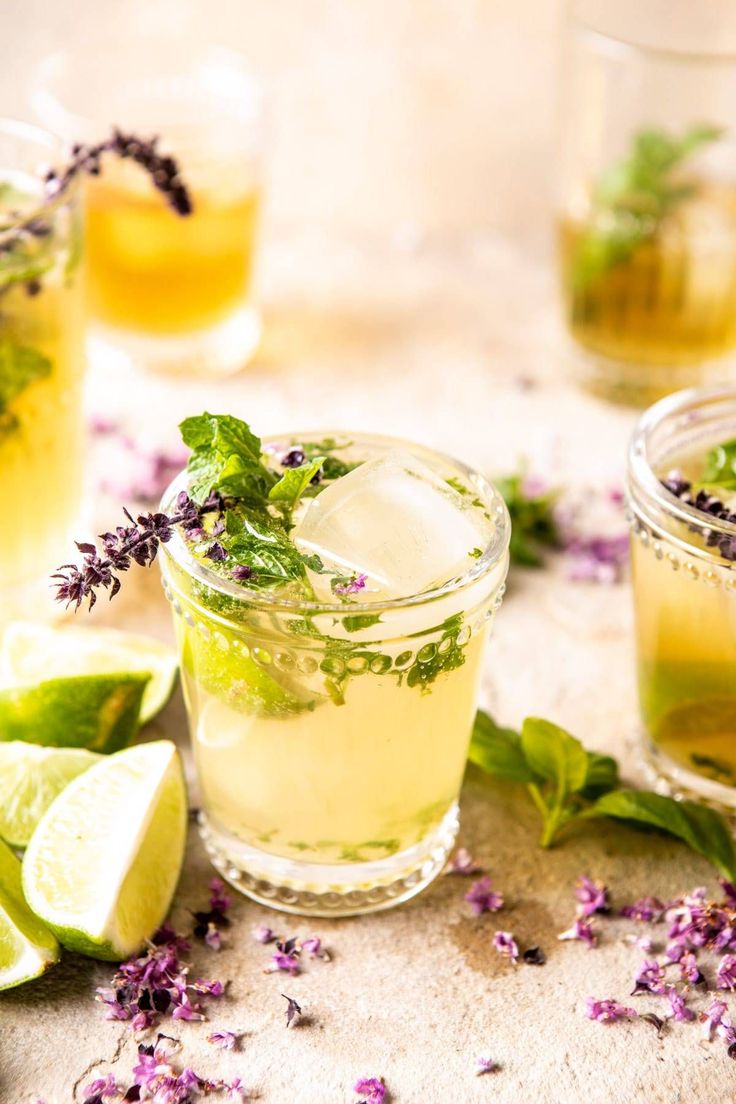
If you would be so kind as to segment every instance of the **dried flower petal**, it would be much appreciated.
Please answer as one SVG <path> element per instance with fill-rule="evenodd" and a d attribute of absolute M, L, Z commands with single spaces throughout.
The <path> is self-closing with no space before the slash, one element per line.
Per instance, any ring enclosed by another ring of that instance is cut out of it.
<path fill-rule="evenodd" d="M 635 980 L 635 985 L 632 995 L 638 994 L 642 992 L 648 992 L 660 994 L 665 992 L 664 979 L 664 969 L 657 960 L 645 960 L 641 966 Z"/>
<path fill-rule="evenodd" d="M 717 987 L 721 989 L 727 989 L 732 990 L 736 989 L 736 956 L 729 954 L 725 954 L 719 962 L 717 973 Z"/>
<path fill-rule="evenodd" d="M 669 1000 L 672 1011 L 672 1018 L 680 1022 L 693 1021 L 696 1017 L 695 1012 L 686 1006 L 684 997 L 674 986 L 668 986 L 665 991 L 666 995 Z"/>
<path fill-rule="evenodd" d="M 575 940 L 583 942 L 590 948 L 596 947 L 597 939 L 592 924 L 589 920 L 577 917 L 570 928 L 558 935 L 558 940 L 563 941 Z"/>
<path fill-rule="evenodd" d="M 578 903 L 578 911 L 581 916 L 587 917 L 597 913 L 605 913 L 609 911 L 608 888 L 602 881 L 594 881 L 582 874 L 578 879 L 575 890 L 575 896 Z"/>
<path fill-rule="evenodd" d="M 265 925 L 258 925 L 252 929 L 252 936 L 258 943 L 267 944 L 274 941 L 276 939 L 276 935 L 271 928 Z"/>
<path fill-rule="evenodd" d="M 235 1033 L 230 1031 L 216 1031 L 207 1036 L 207 1041 L 225 1050 L 232 1050 L 236 1048 L 239 1036 Z"/>
<path fill-rule="evenodd" d="M 360 1104 L 383 1104 L 386 1091 L 385 1083 L 382 1078 L 361 1078 L 355 1084 L 353 1088 L 354 1092 L 363 1096 L 363 1100 Z"/>
<path fill-rule="evenodd" d="M 484 876 L 473 884 L 464 897 L 465 901 L 469 903 L 475 915 L 480 915 L 486 912 L 494 912 L 500 910 L 504 904 L 504 897 L 491 889 L 491 881 L 488 876 Z"/>
<path fill-rule="evenodd" d="M 476 1060 L 476 1075 L 480 1076 L 489 1073 L 498 1071 L 500 1067 L 496 1061 L 488 1057 L 479 1056 Z"/>
<path fill-rule="evenodd" d="M 601 1022 L 614 1022 L 618 1020 L 636 1018 L 638 1014 L 634 1009 L 627 1007 L 612 999 L 597 999 L 589 997 L 586 1001 L 586 1014 L 589 1019 Z"/>
<path fill-rule="evenodd" d="M 475 861 L 468 850 L 464 847 L 460 847 L 451 860 L 445 872 L 448 874 L 469 875 L 481 872 L 482 868 Z"/>
<path fill-rule="evenodd" d="M 282 993 L 282 997 L 287 1000 L 286 1021 L 287 1028 L 291 1026 L 292 1022 L 297 1018 L 302 1015 L 302 1009 L 296 1000 Z"/>
<path fill-rule="evenodd" d="M 506 931 L 496 931 L 493 937 L 492 943 L 495 949 L 501 954 L 508 957 L 515 963 L 519 956 L 519 949 L 515 939 L 511 933 Z"/>

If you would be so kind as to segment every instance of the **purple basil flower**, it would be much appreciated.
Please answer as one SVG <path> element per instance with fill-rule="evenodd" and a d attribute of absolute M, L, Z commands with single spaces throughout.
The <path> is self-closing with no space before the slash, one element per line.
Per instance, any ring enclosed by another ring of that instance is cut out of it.
<path fill-rule="evenodd" d="M 557 936 L 560 941 L 575 940 L 583 942 L 590 948 L 596 947 L 597 938 L 589 920 L 578 917 L 570 928 Z"/>
<path fill-rule="evenodd" d="M 568 577 L 572 582 L 591 582 L 605 584 L 615 584 L 621 580 L 628 562 L 629 550 L 629 534 L 625 533 L 612 537 L 603 536 L 595 537 L 573 537 L 566 546 L 566 550 L 571 559 Z"/>
<path fill-rule="evenodd" d="M 733 910 L 736 910 L 736 887 L 729 881 L 723 878 L 719 878 L 719 882 L 725 895 L 725 903 L 727 907 Z"/>
<path fill-rule="evenodd" d="M 321 958 L 325 957 L 326 952 L 322 950 L 321 939 L 318 937 L 314 936 L 306 939 L 301 942 L 301 949 L 309 954 L 313 958 Z"/>
<path fill-rule="evenodd" d="M 589 1019 L 600 1022 L 614 1022 L 619 1020 L 636 1018 L 638 1014 L 634 1009 L 627 1007 L 612 999 L 597 999 L 588 997 L 586 1001 L 586 1014 Z"/>
<path fill-rule="evenodd" d="M 587 917 L 597 913 L 605 913 L 609 911 L 608 889 L 606 885 L 600 881 L 594 881 L 582 874 L 576 884 L 575 894 L 580 915 Z"/>
<path fill-rule="evenodd" d="M 513 936 L 510 932 L 502 931 L 496 931 L 493 937 L 492 944 L 499 953 L 509 958 L 515 963 L 519 956 L 519 948 Z"/>
<path fill-rule="evenodd" d="M 265 925 L 258 925 L 252 929 L 252 937 L 258 942 L 262 944 L 267 944 L 274 941 L 276 939 L 276 935 L 271 928 Z"/>
<path fill-rule="evenodd" d="M 348 595 L 357 593 L 361 591 L 365 588 L 367 580 L 367 575 L 363 573 L 355 573 L 344 583 L 336 584 L 333 589 L 335 594 L 342 595 Z"/>
<path fill-rule="evenodd" d="M 451 860 L 446 870 L 446 874 L 470 875 L 481 872 L 482 868 L 478 865 L 466 848 L 460 847 Z"/>
<path fill-rule="evenodd" d="M 353 1091 L 363 1097 L 362 1104 L 383 1104 L 386 1092 L 386 1088 L 382 1078 L 361 1078 L 354 1084 Z"/>
<path fill-rule="evenodd" d="M 221 562 L 227 559 L 227 552 L 222 543 L 218 541 L 214 541 L 204 554 L 206 558 L 210 559 L 214 562 Z"/>
<path fill-rule="evenodd" d="M 120 1100 L 124 1091 L 115 1079 L 114 1075 L 110 1073 L 106 1077 L 97 1079 L 92 1082 L 83 1090 L 84 1096 L 83 1104 L 111 1104 Z"/>
<path fill-rule="evenodd" d="M 705 1025 L 704 1030 L 707 1038 L 712 1038 L 714 1033 L 723 1034 L 732 1027 L 728 1011 L 728 1006 L 726 1002 L 719 999 L 714 998 L 708 1008 L 705 1012 L 700 1013 L 699 1020 Z"/>
<path fill-rule="evenodd" d="M 691 951 L 686 951 L 680 958 L 678 963 L 682 979 L 692 985 L 696 985 L 702 983 L 704 979 L 702 973 L 699 968 L 695 954 Z"/>
<path fill-rule="evenodd" d="M 235 1033 L 230 1031 L 217 1031 L 207 1036 L 207 1041 L 216 1046 L 222 1049 L 230 1051 L 236 1048 L 239 1036 Z"/>
<path fill-rule="evenodd" d="M 247 565 L 238 564 L 233 567 L 231 571 L 231 578 L 238 582 L 245 582 L 249 580 L 253 577 L 253 569 Z"/>
<path fill-rule="evenodd" d="M 278 950 L 272 954 L 269 966 L 265 968 L 264 973 L 273 973 L 281 971 L 288 973 L 292 976 L 296 976 L 300 971 L 300 967 L 294 952 L 286 953 Z"/>
<path fill-rule="evenodd" d="M 214 923 L 209 922 L 207 931 L 204 937 L 205 944 L 211 949 L 216 951 L 220 951 L 222 947 L 222 937 L 220 932 Z"/>
<path fill-rule="evenodd" d="M 291 468 L 299 468 L 305 463 L 305 455 L 304 450 L 297 446 L 293 446 L 281 457 L 280 462 L 282 467 Z"/>
<path fill-rule="evenodd" d="M 302 1015 L 302 1009 L 295 999 L 290 997 L 285 994 L 280 994 L 287 1000 L 286 1019 L 286 1024 L 287 1028 L 291 1026 L 293 1021 Z"/>
<path fill-rule="evenodd" d="M 729 954 L 725 954 L 720 961 L 717 972 L 717 987 L 720 989 L 727 989 L 732 990 L 736 989 L 736 956 Z"/>
<path fill-rule="evenodd" d="M 686 1006 L 684 996 L 672 986 L 668 986 L 664 992 L 669 1000 L 672 1011 L 672 1018 L 677 1021 L 682 1022 L 691 1021 L 695 1019 L 696 1015 L 694 1011 Z"/>
<path fill-rule="evenodd" d="M 476 1075 L 480 1076 L 489 1073 L 497 1071 L 500 1067 L 496 1061 L 489 1057 L 479 1056 L 476 1060 Z"/>
<path fill-rule="evenodd" d="M 489 876 L 485 876 L 473 883 L 470 889 L 465 895 L 464 900 L 470 904 L 475 915 L 480 915 L 486 912 L 494 912 L 500 910 L 504 904 L 503 896 L 491 889 L 491 882 Z"/>
<path fill-rule="evenodd" d="M 623 907 L 620 911 L 621 916 L 640 921 L 647 922 L 655 922 L 662 918 L 665 907 L 663 903 L 656 897 L 645 897 Z"/>
<path fill-rule="evenodd" d="M 225 915 L 231 906 L 232 900 L 226 891 L 225 883 L 219 877 L 213 877 L 210 881 L 209 885 L 210 891 L 210 909 L 218 912 L 222 915 Z"/>
<path fill-rule="evenodd" d="M 634 995 L 644 992 L 659 994 L 665 992 L 664 979 L 664 969 L 657 960 L 645 960 L 641 966 L 635 980 L 635 987 L 631 994 Z"/>

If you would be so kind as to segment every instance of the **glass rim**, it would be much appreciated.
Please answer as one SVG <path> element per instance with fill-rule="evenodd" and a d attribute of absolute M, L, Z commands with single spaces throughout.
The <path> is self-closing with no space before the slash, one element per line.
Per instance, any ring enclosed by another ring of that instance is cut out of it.
<path fill-rule="evenodd" d="M 298 431 L 271 435 L 263 440 L 264 447 L 288 439 L 307 440 L 311 437 L 349 437 L 351 441 L 379 444 L 389 447 L 413 448 L 451 464 L 460 475 L 480 482 L 478 489 L 486 494 L 484 504 L 495 516 L 493 534 L 480 555 L 463 575 L 448 579 L 440 585 L 416 594 L 373 602 L 347 603 L 282 598 L 273 592 L 250 589 L 245 585 L 224 578 L 193 557 L 177 527 L 170 541 L 162 545 L 162 553 L 193 577 L 215 591 L 256 609 L 289 613 L 327 614 L 334 616 L 361 616 L 423 606 L 467 589 L 491 572 L 507 554 L 511 533 L 511 522 L 504 499 L 493 483 L 480 472 L 446 453 L 390 436 L 327 428 L 322 430 Z M 168 514 L 178 493 L 189 490 L 186 468 L 174 478 L 162 496 L 159 509 Z"/>
<path fill-rule="evenodd" d="M 35 64 L 32 70 L 31 106 L 43 125 L 47 124 L 65 135 L 73 135 L 75 140 L 88 140 L 91 129 L 99 125 L 94 111 L 68 106 L 67 97 L 54 85 L 66 69 L 78 57 L 91 54 L 100 57 L 100 50 L 96 50 L 96 44 L 109 49 L 109 39 L 95 35 L 87 35 L 70 47 L 59 49 L 48 54 Z M 265 108 L 265 89 L 263 81 L 247 55 L 234 47 L 207 42 L 196 49 L 194 55 L 199 62 L 212 61 L 218 69 L 226 65 L 233 71 L 238 70 L 249 86 L 248 100 L 238 99 L 240 106 L 249 108 L 250 121 L 256 128 L 260 125 Z M 180 120 L 160 120 L 152 128 L 170 130 L 183 125 Z M 114 125 L 124 129 L 129 126 L 125 119 L 110 118 L 101 124 L 107 131 Z M 174 67 L 182 77 L 190 78 L 195 70 L 192 65 L 182 63 Z"/>
<path fill-rule="evenodd" d="M 0 141 L 6 137 L 45 149 L 59 158 L 63 157 L 66 146 L 60 136 L 48 128 L 9 116 L 0 116 Z M 76 198 L 77 192 L 77 181 L 71 181 L 63 191 L 52 197 L 47 197 L 43 194 L 34 200 L 33 205 L 13 218 L 8 217 L 7 224 L 0 231 L 0 244 L 30 222 L 53 215 L 59 207 Z M 11 168 L 0 159 L 0 170 Z M 48 168 L 53 167 L 50 161 Z"/>
<path fill-rule="evenodd" d="M 733 65 L 736 61 L 736 48 L 724 51 L 699 49 L 690 50 L 672 46 L 660 46 L 645 42 L 639 42 L 634 39 L 601 29 L 575 13 L 571 13 L 568 18 L 569 26 L 583 37 L 593 39 L 605 51 L 612 53 L 633 53 L 670 60 L 676 63 L 697 63 L 716 66 L 721 65 Z"/>
<path fill-rule="evenodd" d="M 661 399 L 648 408 L 639 418 L 631 438 L 628 453 L 628 477 L 630 498 L 639 501 L 636 491 L 641 492 L 642 505 L 662 508 L 690 530 L 716 532 L 729 537 L 736 537 L 736 523 L 713 517 L 684 502 L 664 486 L 654 469 L 649 450 L 652 434 L 670 418 L 687 418 L 688 412 L 695 407 L 711 404 L 732 403 L 736 421 L 736 388 L 715 386 L 687 388 Z"/>

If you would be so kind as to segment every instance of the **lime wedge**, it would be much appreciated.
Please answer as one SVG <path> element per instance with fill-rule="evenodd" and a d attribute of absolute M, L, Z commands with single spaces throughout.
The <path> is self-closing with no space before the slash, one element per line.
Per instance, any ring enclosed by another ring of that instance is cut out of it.
<path fill-rule="evenodd" d="M 32 837 L 23 862 L 23 886 L 30 907 L 67 948 L 97 958 L 117 961 L 138 951 L 166 917 L 179 876 L 183 858 L 187 824 L 186 792 L 181 763 L 175 747 L 169 740 L 136 746 L 104 758 L 69 784 L 48 809 Z"/>
<path fill-rule="evenodd" d="M 10 849 L 0 841 L 0 990 L 7 989 L 39 976 L 59 960 L 59 946 L 54 936 L 31 912 L 24 899 L 21 883 L 21 864 Z"/>
<path fill-rule="evenodd" d="M 0 837 L 13 847 L 25 847 L 42 816 L 55 798 L 73 779 L 100 759 L 99 755 L 83 749 L 47 748 L 20 741 L 0 743 Z"/>
<path fill-rule="evenodd" d="M 0 691 L 0 741 L 20 740 L 45 746 L 81 747 L 100 752 L 116 751 L 128 745 L 138 729 L 141 701 L 148 678 L 147 674 L 118 674 L 52 679 L 33 686 L 20 686 Z"/>
<path fill-rule="evenodd" d="M 171 648 L 151 637 L 110 629 L 67 627 L 57 628 L 19 621 L 10 624 L 4 634 L 0 651 L 0 685 L 33 684 L 49 678 L 118 673 L 148 673 L 151 677 L 144 694 L 139 723 L 146 724 L 166 705 L 174 685 L 177 669 L 176 655 Z"/>

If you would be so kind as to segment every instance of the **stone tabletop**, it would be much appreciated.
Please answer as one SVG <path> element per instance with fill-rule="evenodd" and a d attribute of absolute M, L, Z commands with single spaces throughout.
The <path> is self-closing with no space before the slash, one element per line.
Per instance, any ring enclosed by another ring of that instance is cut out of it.
<path fill-rule="evenodd" d="M 618 904 L 651 892 L 666 898 L 713 879 L 709 866 L 675 843 L 606 824 L 545 853 L 538 849 L 536 815 L 520 788 L 488 780 L 471 767 L 463 789 L 461 838 L 508 899 L 503 915 L 474 917 L 463 899 L 467 881 L 444 875 L 419 898 L 392 912 L 340 922 L 281 917 L 238 897 L 222 951 L 194 950 L 196 971 L 231 981 L 224 999 L 210 1002 L 210 1023 L 174 1024 L 190 1066 L 212 1076 L 240 1076 L 264 1104 L 337 1104 L 357 1100 L 351 1086 L 361 1076 L 384 1076 L 395 1104 L 473 1104 L 484 1101 L 607 1104 L 611 1101 L 687 1102 L 731 1096 L 734 1070 L 723 1045 L 705 1043 L 697 1026 L 676 1024 L 661 1037 L 644 1021 L 604 1026 L 584 1018 L 586 996 L 627 998 L 642 953 L 625 938 L 632 926 L 619 919 L 603 920 L 598 949 L 556 940 L 572 921 L 574 882 L 584 872 L 607 881 Z M 531 470 L 575 488 L 620 484 L 632 414 L 588 397 L 567 385 L 548 269 L 496 234 L 472 234 L 449 244 L 364 237 L 334 241 L 312 230 L 273 237 L 265 266 L 266 337 L 254 365 L 235 379 L 216 381 L 91 375 L 88 398 L 91 411 L 111 413 L 139 439 L 173 444 L 179 418 L 204 406 L 245 416 L 265 433 L 291 428 L 346 427 L 398 434 L 460 455 L 490 473 L 508 471 L 524 458 Z M 628 779 L 640 777 L 631 747 L 636 721 L 628 583 L 607 587 L 569 582 L 563 561 L 554 556 L 543 571 L 514 570 L 487 655 L 482 700 L 503 723 L 516 724 L 529 712 L 551 718 L 583 738 L 590 747 L 619 755 Z M 0 1100 L 5 1104 L 67 1104 L 81 1100 L 79 1088 L 110 1068 L 124 1077 L 132 1066 L 136 1045 L 128 1026 L 107 1021 L 93 991 L 111 977 L 111 967 L 68 955 L 46 978 L 0 998 Z M 135 573 L 112 606 L 99 605 L 93 622 L 143 630 L 170 640 L 169 616 L 155 570 Z M 269 954 L 249 933 L 260 922 L 299 936 L 319 934 L 333 958 L 310 961 L 295 979 L 262 973 Z M 184 928 L 206 899 L 209 866 L 193 829 L 172 920 Z M 498 925 L 513 931 L 523 946 L 541 945 L 547 965 L 514 967 L 490 946 Z M 183 705 L 179 692 L 144 736 L 171 736 L 188 753 Z M 98 526 L 115 522 L 113 501 L 96 491 L 103 463 L 93 450 L 89 485 Z M 214 1028 L 243 1032 L 240 1050 L 224 1055 L 205 1040 Z M 286 1031 L 282 991 L 296 998 L 304 1010 L 302 1023 Z M 491 1055 L 502 1068 L 484 1077 L 474 1074 L 478 1055 Z"/>

